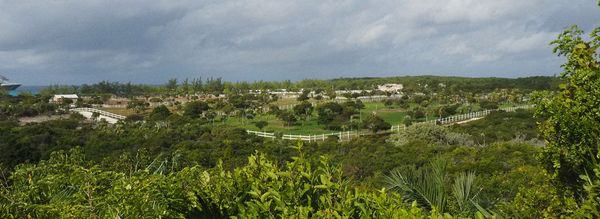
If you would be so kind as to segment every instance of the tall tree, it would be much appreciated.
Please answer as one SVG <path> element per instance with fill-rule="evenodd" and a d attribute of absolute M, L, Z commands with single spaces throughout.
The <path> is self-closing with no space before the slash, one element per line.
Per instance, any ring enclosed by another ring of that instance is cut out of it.
<path fill-rule="evenodd" d="M 177 88 L 177 79 L 173 78 L 174 79 L 169 79 L 169 80 L 165 86 L 167 90 L 171 91 L 175 91 Z"/>
<path fill-rule="evenodd" d="M 294 106 L 293 108 L 294 114 L 298 116 L 298 117 L 302 117 L 305 121 L 306 120 L 309 118 L 313 111 L 313 107 L 311 103 L 307 101 L 304 101 L 299 104 Z"/>
<path fill-rule="evenodd" d="M 583 196 L 584 182 L 579 176 L 594 173 L 598 160 L 600 141 L 600 66 L 597 50 L 600 46 L 600 28 L 596 28 L 590 35 L 590 41 L 584 40 L 583 31 L 576 26 L 572 26 L 559 35 L 557 40 L 550 43 L 555 46 L 554 52 L 568 60 L 561 66 L 565 69 L 560 76 L 563 81 L 557 94 L 551 97 L 540 97 L 537 110 L 537 116 L 541 117 L 543 121 L 540 126 L 543 135 L 547 142 L 541 157 L 547 169 L 563 190 L 571 190 L 577 198 Z"/>
<path fill-rule="evenodd" d="M 197 101 L 193 101 L 188 103 L 187 103 L 184 108 L 184 116 L 187 116 L 193 118 L 197 118 L 201 116 L 204 112 L 210 109 L 209 105 L 205 102 Z"/>
<path fill-rule="evenodd" d="M 163 105 L 161 105 L 157 107 L 153 109 L 154 110 L 150 113 L 149 118 L 152 120 L 158 121 L 160 120 L 164 120 L 171 115 L 171 113 L 169 109 L 165 106 Z"/>

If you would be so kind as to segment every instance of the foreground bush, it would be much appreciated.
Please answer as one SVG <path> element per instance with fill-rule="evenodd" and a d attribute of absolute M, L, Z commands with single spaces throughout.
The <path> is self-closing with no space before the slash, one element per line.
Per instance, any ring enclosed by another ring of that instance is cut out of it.
<path fill-rule="evenodd" d="M 324 159 L 314 168 L 301 156 L 279 168 L 260 154 L 249 156 L 247 165 L 230 171 L 224 170 L 220 165 L 214 169 L 204 170 L 197 166 L 174 170 L 170 169 L 171 163 L 164 161 L 128 173 L 107 170 L 85 161 L 80 150 L 74 149 L 67 153 L 53 153 L 49 160 L 43 161 L 36 165 L 24 165 L 18 166 L 0 191 L 0 217 L 5 218 L 141 218 L 156 218 L 160 217 L 175 218 L 222 218 L 229 217 L 252 218 L 305 218 L 309 217 L 326 218 L 352 217 L 383 218 L 417 218 L 424 217 L 424 213 L 414 203 L 411 207 L 403 204 L 400 198 L 383 191 L 366 192 L 350 188 L 342 178 L 340 169 L 332 166 Z"/>

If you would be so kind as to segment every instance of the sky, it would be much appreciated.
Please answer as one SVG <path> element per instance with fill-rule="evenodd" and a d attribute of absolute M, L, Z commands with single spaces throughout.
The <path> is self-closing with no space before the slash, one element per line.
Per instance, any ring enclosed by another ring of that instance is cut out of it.
<path fill-rule="evenodd" d="M 161 84 L 170 79 L 221 77 L 229 81 L 324 79 L 343 77 L 374 77 L 412 75 L 449 75 L 475 77 L 517 77 L 558 74 L 565 58 L 554 55 L 549 44 L 566 27 L 576 23 L 587 32 L 600 25 L 600 8 L 595 0 L 377 0 L 198 0 L 156 1 L 104 0 L 68 1 L 0 0 L 0 73 L 15 82 L 32 85 L 96 83 L 103 80 L 140 83 Z"/>

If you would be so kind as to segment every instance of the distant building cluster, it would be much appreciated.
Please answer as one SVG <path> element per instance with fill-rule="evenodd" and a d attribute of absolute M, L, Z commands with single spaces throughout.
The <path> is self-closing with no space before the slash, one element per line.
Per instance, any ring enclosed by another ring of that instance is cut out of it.
<path fill-rule="evenodd" d="M 392 83 L 388 84 L 378 85 L 378 90 L 381 91 L 391 93 L 396 93 L 402 91 L 403 87 L 403 85 L 401 84 L 390 84 Z"/>

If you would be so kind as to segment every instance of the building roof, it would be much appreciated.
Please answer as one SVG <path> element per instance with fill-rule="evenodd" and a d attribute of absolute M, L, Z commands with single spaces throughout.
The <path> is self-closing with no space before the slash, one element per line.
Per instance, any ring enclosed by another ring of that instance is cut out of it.
<path fill-rule="evenodd" d="M 69 99 L 77 99 L 79 98 L 78 95 L 74 94 L 58 94 L 53 96 L 54 99 L 62 99 L 60 98 Z"/>

